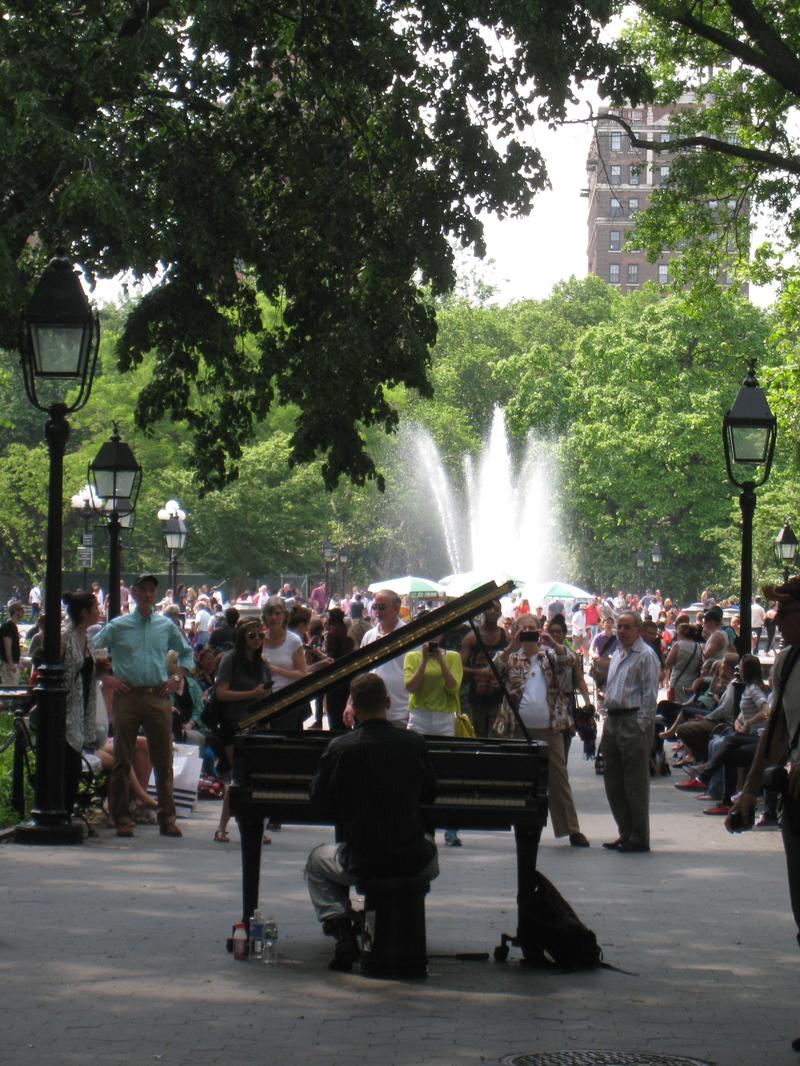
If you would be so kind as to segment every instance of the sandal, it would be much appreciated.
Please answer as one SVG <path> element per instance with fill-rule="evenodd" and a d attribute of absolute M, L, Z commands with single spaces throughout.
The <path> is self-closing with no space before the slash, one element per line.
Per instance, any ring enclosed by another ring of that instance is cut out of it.
<path fill-rule="evenodd" d="M 214 842 L 219 843 L 226 844 L 230 842 L 230 837 L 227 831 L 222 829 L 217 829 L 214 834 L 213 838 Z"/>

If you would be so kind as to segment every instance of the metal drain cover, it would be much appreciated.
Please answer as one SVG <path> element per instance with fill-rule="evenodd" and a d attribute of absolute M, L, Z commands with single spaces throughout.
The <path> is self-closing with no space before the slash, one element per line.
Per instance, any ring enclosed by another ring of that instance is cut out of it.
<path fill-rule="evenodd" d="M 714 1066 L 707 1061 L 680 1056 L 641 1052 L 585 1051 L 564 1051 L 533 1054 L 525 1054 L 506 1057 L 502 1061 L 505 1066 Z"/>

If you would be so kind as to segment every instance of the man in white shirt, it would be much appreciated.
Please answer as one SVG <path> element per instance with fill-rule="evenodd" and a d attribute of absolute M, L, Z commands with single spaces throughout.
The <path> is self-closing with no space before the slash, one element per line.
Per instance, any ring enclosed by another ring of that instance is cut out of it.
<path fill-rule="evenodd" d="M 752 653 L 757 654 L 758 647 L 763 627 L 766 612 L 762 604 L 760 595 L 756 595 L 751 606 Z"/>
<path fill-rule="evenodd" d="M 409 714 L 409 693 L 405 686 L 403 670 L 404 652 L 398 656 L 378 666 L 372 671 L 383 679 L 391 701 L 386 716 L 397 728 L 406 728 Z M 378 623 L 364 634 L 361 644 L 362 649 L 406 624 L 400 618 L 401 598 L 390 590 L 381 590 L 376 594 L 373 606 Z"/>
<path fill-rule="evenodd" d="M 212 627 L 212 616 L 209 609 L 209 601 L 204 597 L 199 597 L 195 606 L 194 624 L 195 640 L 194 638 L 195 647 L 198 648 L 205 646 L 209 641 Z"/>
<path fill-rule="evenodd" d="M 30 622 L 33 623 L 39 616 L 41 609 L 43 595 L 41 588 L 38 583 L 34 583 L 30 590 L 28 599 L 30 607 Z"/>
<path fill-rule="evenodd" d="M 652 748 L 660 669 L 658 657 L 641 637 L 642 619 L 638 613 L 625 611 L 617 619 L 617 647 L 611 658 L 605 690 L 605 720 L 602 745 L 605 762 L 604 784 L 611 811 L 617 824 L 619 835 L 616 840 L 604 843 L 603 847 L 623 853 L 649 852 L 649 825 L 650 755 Z"/>

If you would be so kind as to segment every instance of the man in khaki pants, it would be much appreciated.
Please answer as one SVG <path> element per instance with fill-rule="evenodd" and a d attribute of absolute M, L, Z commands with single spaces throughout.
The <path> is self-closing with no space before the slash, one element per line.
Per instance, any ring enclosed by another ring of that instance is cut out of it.
<path fill-rule="evenodd" d="M 610 807 L 618 827 L 618 837 L 614 841 L 603 843 L 603 847 L 623 853 L 649 852 L 649 823 L 650 755 L 652 748 L 660 669 L 658 657 L 641 637 L 642 619 L 637 612 L 624 612 L 616 619 L 618 646 L 611 658 L 605 692 L 605 720 L 602 743 L 605 765 L 605 788 Z"/>
<path fill-rule="evenodd" d="M 179 668 L 189 672 L 195 665 L 192 650 L 179 630 L 168 617 L 154 613 L 158 582 L 156 575 L 147 573 L 139 576 L 130 591 L 136 609 L 111 621 L 93 638 L 92 647 L 108 649 L 113 672 L 103 676 L 103 686 L 113 691 L 114 760 L 111 774 L 110 806 L 118 837 L 133 837 L 129 790 L 130 773 L 139 727 L 144 730 L 155 775 L 158 803 L 158 819 L 161 835 L 176 837 L 183 835 L 177 825 L 173 793 L 172 758 L 172 713 L 171 694 L 180 679 L 180 674 L 169 676 L 167 672 L 167 651 L 177 652 Z"/>

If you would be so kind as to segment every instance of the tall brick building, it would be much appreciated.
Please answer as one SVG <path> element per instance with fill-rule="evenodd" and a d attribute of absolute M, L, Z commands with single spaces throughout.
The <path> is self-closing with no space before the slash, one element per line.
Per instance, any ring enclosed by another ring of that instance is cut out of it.
<path fill-rule="evenodd" d="M 648 262 L 644 251 L 623 250 L 637 212 L 645 209 L 654 190 L 667 179 L 670 169 L 670 155 L 633 147 L 625 130 L 606 116 L 615 114 L 626 120 L 638 136 L 653 142 L 670 140 L 669 118 L 675 109 L 692 106 L 692 99 L 686 98 L 671 106 L 645 106 L 614 109 L 601 106 L 587 159 L 588 186 L 582 194 L 588 198 L 588 272 L 618 286 L 623 293 L 640 287 L 648 281 L 664 284 L 668 281 L 669 252 L 664 252 L 655 263 Z M 728 284 L 724 271 L 718 278 L 719 284 Z"/>

